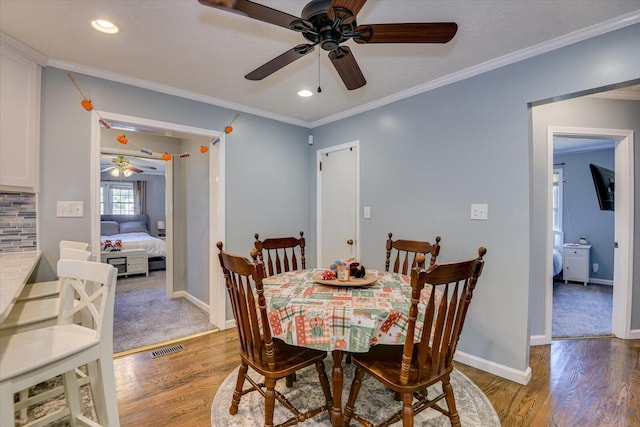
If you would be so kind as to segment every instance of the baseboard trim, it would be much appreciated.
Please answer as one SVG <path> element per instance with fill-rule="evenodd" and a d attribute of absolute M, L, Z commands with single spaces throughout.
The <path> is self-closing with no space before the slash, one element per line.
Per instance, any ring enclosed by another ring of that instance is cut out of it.
<path fill-rule="evenodd" d="M 225 331 L 226 329 L 235 328 L 236 326 L 236 324 L 235 319 L 230 319 L 232 320 L 227 320 L 224 327 Z"/>
<path fill-rule="evenodd" d="M 589 281 L 590 284 L 595 284 L 604 285 L 613 286 L 613 280 L 602 279 L 596 278 L 591 278 L 590 276 Z"/>
<path fill-rule="evenodd" d="M 530 346 L 532 346 L 545 345 L 550 344 L 550 339 L 544 335 L 535 335 L 530 337 Z"/>
<path fill-rule="evenodd" d="M 173 293 L 173 298 L 184 298 L 186 299 L 195 305 L 202 310 L 208 313 L 209 313 L 209 305 L 207 304 L 185 291 L 178 291 Z"/>
<path fill-rule="evenodd" d="M 628 339 L 640 339 L 640 329 L 635 329 L 630 331 Z"/>
<path fill-rule="evenodd" d="M 524 385 L 528 384 L 531 378 L 531 368 L 528 366 L 526 370 L 522 371 L 484 359 L 478 357 L 458 350 L 455 354 L 454 359 L 456 361 L 484 371 L 518 383 Z"/>
<path fill-rule="evenodd" d="M 216 332 L 220 332 L 218 328 L 213 329 L 205 331 L 178 338 L 157 343 L 141 347 L 135 348 L 114 354 L 113 359 L 117 358 L 131 354 L 137 353 L 154 349 L 170 345 L 190 339 L 205 335 Z"/>

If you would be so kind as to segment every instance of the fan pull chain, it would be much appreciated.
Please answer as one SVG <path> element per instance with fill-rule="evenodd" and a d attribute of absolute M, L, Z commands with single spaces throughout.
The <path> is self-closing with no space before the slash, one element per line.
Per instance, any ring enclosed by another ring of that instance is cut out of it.
<path fill-rule="evenodd" d="M 318 87 L 317 92 L 319 93 L 323 92 L 322 91 L 320 84 L 320 49 L 318 49 Z"/>

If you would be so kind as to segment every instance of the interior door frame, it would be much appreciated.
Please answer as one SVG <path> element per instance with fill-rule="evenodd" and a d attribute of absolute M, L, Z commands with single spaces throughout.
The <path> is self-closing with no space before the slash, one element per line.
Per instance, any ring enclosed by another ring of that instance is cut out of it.
<path fill-rule="evenodd" d="M 90 200 L 92 249 L 93 253 L 100 254 L 100 202 L 99 198 L 101 177 L 100 168 L 101 134 L 100 118 L 109 121 L 115 121 L 145 128 L 159 129 L 165 131 L 209 138 L 220 137 L 220 143 L 209 146 L 209 177 L 210 195 L 209 218 L 209 254 L 213 261 L 217 252 L 215 242 L 225 240 L 225 132 L 192 127 L 174 123 L 158 121 L 139 117 L 103 111 L 92 110 L 91 115 L 90 185 L 91 189 Z M 221 329 L 226 328 L 226 319 L 225 288 L 221 268 L 218 262 L 209 262 L 209 299 L 208 303 L 209 321 Z M 167 256 L 169 260 L 173 260 L 173 189 L 173 168 L 167 168 L 165 177 L 166 181 L 166 196 Z M 173 283 L 173 265 L 168 261 L 166 269 L 167 295 L 170 299 L 176 296 Z"/>
<path fill-rule="evenodd" d="M 320 268 L 322 249 L 322 183 L 320 167 L 320 163 L 323 155 L 333 152 L 355 147 L 356 151 L 355 191 L 356 195 L 355 208 L 355 233 L 356 239 L 355 255 L 356 259 L 360 259 L 360 165 L 360 153 L 359 140 L 349 142 L 317 150 L 316 159 L 316 222 L 317 226 L 316 233 L 317 246 L 316 253 L 316 266 Z"/>
<path fill-rule="evenodd" d="M 596 137 L 600 139 L 611 139 L 615 141 L 615 180 L 616 184 L 615 211 L 615 240 L 619 246 L 614 252 L 614 275 L 612 317 L 612 332 L 617 338 L 632 339 L 631 332 L 632 286 L 633 274 L 634 196 L 634 130 L 556 126 L 547 126 L 547 195 L 548 205 L 546 223 L 547 239 L 546 276 L 547 284 L 545 294 L 545 330 L 542 344 L 550 344 L 552 337 L 552 318 L 553 284 L 552 270 L 553 246 L 552 194 L 553 156 L 553 136 L 564 136 Z"/>

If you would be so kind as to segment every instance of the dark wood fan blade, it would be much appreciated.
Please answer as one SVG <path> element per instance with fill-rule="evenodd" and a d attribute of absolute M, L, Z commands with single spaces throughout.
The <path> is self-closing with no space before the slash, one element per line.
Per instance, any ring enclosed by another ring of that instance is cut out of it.
<path fill-rule="evenodd" d="M 134 165 L 131 166 L 133 166 L 144 169 L 157 170 L 157 167 L 149 165 L 145 165 L 138 164 Z"/>
<path fill-rule="evenodd" d="M 282 54 L 246 75 L 245 78 L 249 80 L 261 80 L 307 54 L 313 51 L 315 45 L 307 44 L 301 44 Z"/>
<path fill-rule="evenodd" d="M 335 9 L 345 9 L 350 11 L 353 18 L 355 18 L 358 13 L 365 4 L 367 0 L 333 0 L 327 12 L 328 18 L 334 21 L 335 17 L 334 13 Z M 349 21 L 345 19 L 345 23 L 349 23 Z"/>
<path fill-rule="evenodd" d="M 457 31 L 458 27 L 456 23 L 450 22 L 443 23 L 410 23 L 359 25 L 355 31 L 356 35 L 352 38 L 358 43 L 447 43 L 453 38 Z"/>
<path fill-rule="evenodd" d="M 287 28 L 295 21 L 300 21 L 300 18 L 260 4 L 247 0 L 197 0 L 203 5 L 231 12 L 239 14 L 258 20 Z"/>
<path fill-rule="evenodd" d="M 366 80 L 363 75 L 358 64 L 357 63 L 354 56 L 349 48 L 345 46 L 343 46 L 329 53 L 329 58 L 343 81 L 348 90 L 358 89 L 366 84 Z"/>
<path fill-rule="evenodd" d="M 127 169 L 137 173 L 143 173 L 144 171 L 140 169 L 130 165 L 126 167 L 128 168 Z"/>

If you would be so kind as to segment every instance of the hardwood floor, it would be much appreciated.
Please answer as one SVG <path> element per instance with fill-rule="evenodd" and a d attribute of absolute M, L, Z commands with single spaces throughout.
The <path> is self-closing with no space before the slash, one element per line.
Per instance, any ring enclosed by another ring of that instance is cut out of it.
<path fill-rule="evenodd" d="M 555 341 L 550 345 L 532 347 L 530 359 L 532 378 L 528 385 L 524 386 L 461 364 L 455 365 L 483 390 L 497 411 L 503 426 L 617 426 L 640 426 L 640 340 L 621 340 L 614 338 L 588 339 Z M 211 403 L 218 387 L 231 370 L 239 364 L 236 333 L 233 329 L 200 336 L 181 342 L 186 350 L 154 359 L 150 357 L 148 351 L 131 354 L 115 359 L 116 386 L 121 426 L 210 426 Z"/>

